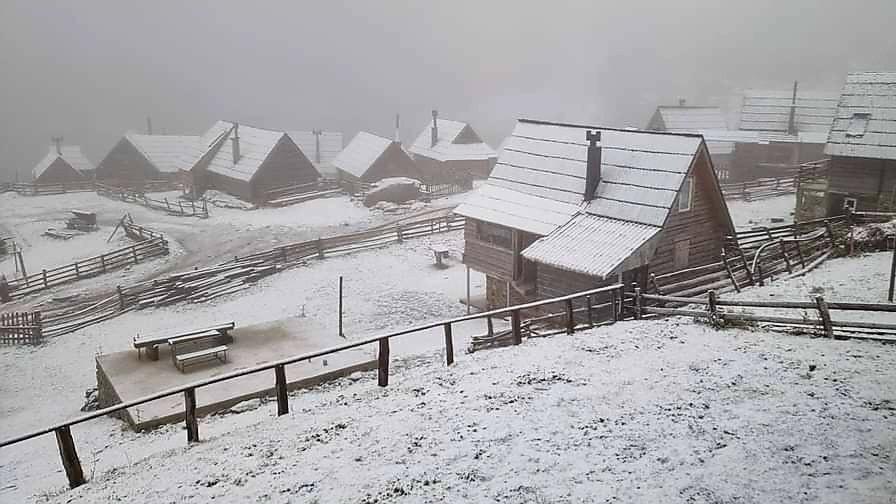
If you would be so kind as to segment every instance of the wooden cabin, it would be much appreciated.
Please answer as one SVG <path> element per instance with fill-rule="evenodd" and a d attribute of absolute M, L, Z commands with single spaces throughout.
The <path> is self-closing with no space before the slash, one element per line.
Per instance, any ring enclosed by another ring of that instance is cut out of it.
<path fill-rule="evenodd" d="M 334 160 L 333 165 L 338 171 L 338 176 L 341 182 L 349 184 L 372 183 L 389 177 L 405 177 L 419 180 L 421 175 L 409 153 L 402 146 L 400 142 L 385 138 L 365 132 L 359 132 Z"/>
<path fill-rule="evenodd" d="M 497 160 L 497 153 L 466 123 L 438 118 L 438 112 L 433 110 L 433 121 L 424 128 L 409 149 L 423 177 L 423 182 L 430 185 L 445 184 L 452 184 L 464 187 L 471 187 L 473 179 L 484 179 L 488 177 Z"/>
<path fill-rule="evenodd" d="M 332 175 L 336 174 L 335 168 L 333 168 L 332 163 L 344 147 L 344 140 L 342 132 L 327 131 L 319 130 L 313 130 L 309 131 L 291 131 L 287 132 L 290 137 L 296 144 L 306 157 L 311 161 L 321 174 Z"/>
<path fill-rule="evenodd" d="M 245 201 L 259 203 L 268 200 L 268 191 L 295 185 L 313 183 L 319 179 L 320 174 L 287 133 L 218 120 L 200 139 L 200 151 L 194 151 L 187 157 L 189 161 L 182 164 L 187 179 L 197 194 L 209 189 L 215 189 L 228 193 Z"/>
<path fill-rule="evenodd" d="M 178 178 L 183 158 L 196 150 L 199 140 L 199 136 L 181 135 L 153 135 L 128 133 L 114 146 L 96 168 L 96 179 L 127 185 L 149 181 L 174 180 Z"/>
<path fill-rule="evenodd" d="M 679 100 L 679 105 L 659 106 L 654 113 L 647 125 L 646 129 L 654 131 L 680 133 L 727 132 L 728 128 L 725 115 L 720 107 L 714 106 L 695 106 L 687 105 L 684 100 Z M 725 182 L 729 177 L 730 165 L 733 161 L 734 148 L 732 143 L 723 141 L 711 141 L 707 138 L 707 144 L 717 175 L 721 181 Z"/>
<path fill-rule="evenodd" d="M 842 214 L 847 207 L 857 211 L 896 211 L 896 72 L 849 73 L 839 99 L 836 117 L 830 131 L 824 153 L 830 156 L 827 178 L 826 216 Z"/>
<path fill-rule="evenodd" d="M 59 184 L 79 182 L 91 179 L 94 168 L 90 162 L 83 154 L 79 146 L 64 146 L 58 143 L 49 148 L 49 152 L 32 170 L 33 182 L 37 184 Z"/>
<path fill-rule="evenodd" d="M 651 272 L 661 274 L 718 261 L 725 239 L 734 229 L 705 143 L 700 135 L 664 133 L 534 121 L 520 119 L 506 144 L 489 179 L 455 210 L 466 218 L 464 261 L 468 267 L 485 274 L 488 306 L 495 307 L 595 288 L 620 281 L 644 283 Z"/>

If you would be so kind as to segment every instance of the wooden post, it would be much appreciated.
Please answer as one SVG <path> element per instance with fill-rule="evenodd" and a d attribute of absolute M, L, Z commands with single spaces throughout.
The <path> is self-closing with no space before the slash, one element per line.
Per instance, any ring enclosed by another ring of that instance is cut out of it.
<path fill-rule="evenodd" d="M 343 325 L 343 276 L 339 275 L 339 279 L 338 298 L 339 296 L 338 304 L 338 308 L 339 320 L 338 324 L 339 330 L 339 336 L 344 338 Z"/>
<path fill-rule="evenodd" d="M 38 311 L 33 313 L 33 323 L 34 327 L 32 334 L 33 344 L 39 344 L 42 339 L 43 330 L 42 323 L 42 315 L 40 311 Z"/>
<path fill-rule="evenodd" d="M 47 272 L 46 268 L 45 270 L 44 268 L 42 271 L 42 276 L 43 284 L 45 288 L 48 287 Z"/>
<path fill-rule="evenodd" d="M 762 268 L 761 262 L 757 262 L 756 266 L 757 270 L 758 278 L 758 285 L 760 286 L 764 286 L 764 282 Z"/>
<path fill-rule="evenodd" d="M 832 338 L 834 337 L 831 321 L 830 315 L 827 304 L 824 300 L 822 296 L 816 296 L 815 300 L 819 311 L 821 320 L 826 336 Z"/>
<path fill-rule="evenodd" d="M 101 269 L 104 274 L 106 272 L 106 268 L 105 255 L 101 253 L 100 257 Z"/>
<path fill-rule="evenodd" d="M 634 297 L 634 301 L 635 319 L 641 319 L 642 313 L 642 309 L 641 290 L 639 286 L 636 286 L 634 289 L 635 292 Z"/>
<path fill-rule="evenodd" d="M 62 460 L 63 467 L 66 473 L 69 483 L 70 488 L 76 488 L 86 482 L 77 454 L 71 434 L 69 426 L 64 426 L 56 429 L 55 432 L 57 444 Z"/>
<path fill-rule="evenodd" d="M 194 443 L 199 441 L 198 422 L 196 416 L 196 403 L 195 388 L 189 388 L 184 391 L 185 407 L 185 420 L 188 443 Z"/>
<path fill-rule="evenodd" d="M 587 320 L 589 327 L 594 327 L 593 315 L 592 300 L 590 295 L 586 297 Z M 615 299 L 613 303 L 613 307 L 615 310 Z"/>
<path fill-rule="evenodd" d="M 738 246 L 739 255 L 751 285 L 756 285 L 755 278 L 754 280 L 753 274 L 749 267 L 749 265 L 744 254 L 743 249 Z"/>
<path fill-rule="evenodd" d="M 891 264 L 890 277 L 889 287 L 888 294 L 888 301 L 893 303 L 894 297 L 894 284 L 896 284 L 896 245 L 894 247 Z"/>
<path fill-rule="evenodd" d="M 717 303 L 717 295 L 715 290 L 710 290 L 708 293 L 708 309 L 710 313 L 710 321 L 713 325 L 717 325 L 718 318 Z"/>
<path fill-rule="evenodd" d="M 511 318 L 512 340 L 514 345 L 518 345 L 522 343 L 521 322 L 519 309 L 511 310 Z"/>
<path fill-rule="evenodd" d="M 121 286 L 120 285 L 116 287 L 119 299 L 119 306 L 121 310 L 125 310 L 125 303 L 123 291 Z"/>
<path fill-rule="evenodd" d="M 136 249 L 136 245 L 133 245 L 131 248 L 132 253 L 135 265 L 136 264 L 140 261 L 138 261 L 138 257 Z"/>
<path fill-rule="evenodd" d="M 735 277 L 728 261 L 726 253 L 724 247 L 721 250 L 720 255 L 729 277 L 736 292 L 740 293 L 741 289 Z"/>
<path fill-rule="evenodd" d="M 77 261 L 74 263 L 74 267 L 76 278 L 80 278 L 80 274 L 78 262 Z"/>
<path fill-rule="evenodd" d="M 620 285 L 616 293 L 616 297 L 618 301 L 617 308 L 618 312 L 614 318 L 614 322 L 619 320 L 623 318 L 624 314 L 624 286 Z"/>
<path fill-rule="evenodd" d="M 566 330 L 567 334 L 573 334 L 575 329 L 574 313 L 573 308 L 573 303 L 572 299 L 568 299 L 565 301 L 566 315 Z"/>
<path fill-rule="evenodd" d="M 803 253 L 801 245 L 799 241 L 795 241 L 796 248 L 800 262 L 801 268 L 805 268 L 806 267 L 804 254 Z"/>
<path fill-rule="evenodd" d="M 452 332 L 452 328 L 450 323 L 446 323 L 444 326 L 444 332 L 446 351 L 446 361 L 448 366 L 451 366 L 454 362 L 454 353 Z"/>
<path fill-rule="evenodd" d="M 396 224 L 396 229 L 397 239 L 398 243 L 404 242 L 403 241 L 403 235 L 402 228 L 401 224 Z"/>
<path fill-rule="evenodd" d="M 288 414 L 289 410 L 286 378 L 284 365 L 279 365 L 275 367 L 276 393 L 278 408 L 277 416 L 280 416 Z"/>
<path fill-rule="evenodd" d="M 316 243 L 317 249 L 318 258 L 323 260 L 324 256 L 324 252 L 323 248 L 322 239 L 318 238 Z"/>
<path fill-rule="evenodd" d="M 466 301 L 467 299 L 466 307 L 467 316 L 471 313 L 471 309 L 470 302 L 471 304 L 470 285 L 470 270 L 469 266 L 466 266 Z"/>
<path fill-rule="evenodd" d="M 779 242 L 782 254 L 785 261 L 785 263 L 788 273 L 792 272 L 791 264 L 788 256 L 787 256 L 785 244 L 783 239 L 782 238 Z"/>
<path fill-rule="evenodd" d="M 378 364 L 378 385 L 382 387 L 388 386 L 389 370 L 389 355 L 390 351 L 389 346 L 389 338 L 381 338 L 379 341 Z"/>
<path fill-rule="evenodd" d="M 493 337 L 494 336 L 494 332 L 493 321 L 491 315 L 490 315 L 486 317 L 487 327 L 487 331 L 489 338 Z"/>

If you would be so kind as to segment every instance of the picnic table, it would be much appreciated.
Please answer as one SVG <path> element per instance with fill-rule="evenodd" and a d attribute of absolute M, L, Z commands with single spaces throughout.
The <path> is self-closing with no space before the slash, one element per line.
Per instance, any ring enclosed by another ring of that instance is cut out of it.
<path fill-rule="evenodd" d="M 444 267 L 444 260 L 450 257 L 450 253 L 449 249 L 442 247 L 432 249 L 435 259 L 436 266 L 440 267 Z"/>
<path fill-rule="evenodd" d="M 158 360 L 159 356 L 158 347 L 163 344 L 172 345 L 172 359 L 176 354 L 177 346 L 182 345 L 191 341 L 195 343 L 212 341 L 224 343 L 232 342 L 232 337 L 229 332 L 236 326 L 232 320 L 231 322 L 216 324 L 211 326 L 199 328 L 181 332 L 173 335 L 157 336 L 135 336 L 133 343 L 134 347 L 138 350 L 138 360 L 142 358 L 141 351 L 146 350 L 147 355 L 150 360 Z"/>

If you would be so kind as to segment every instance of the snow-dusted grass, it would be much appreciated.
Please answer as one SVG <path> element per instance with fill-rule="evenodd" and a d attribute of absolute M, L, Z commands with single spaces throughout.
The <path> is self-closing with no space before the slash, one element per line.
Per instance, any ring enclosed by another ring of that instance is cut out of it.
<path fill-rule="evenodd" d="M 792 223 L 795 209 L 795 194 L 789 194 L 781 196 L 756 201 L 728 200 L 727 206 L 737 229 L 747 229 L 760 226 L 772 226 Z"/>
<path fill-rule="evenodd" d="M 290 415 L 273 419 L 273 404 L 240 415 L 204 420 L 200 427 L 201 443 L 187 448 L 183 444 L 138 461 L 136 443 L 118 444 L 114 435 L 105 450 L 136 450 L 128 466 L 95 474 L 90 484 L 65 492 L 61 473 L 56 484 L 61 494 L 46 501 L 207 502 L 396 502 L 885 502 L 896 493 L 894 443 L 896 392 L 892 384 L 896 347 L 873 343 L 801 338 L 733 330 L 719 332 L 681 319 L 627 322 L 574 335 L 527 342 L 522 346 L 459 356 L 456 366 L 446 369 L 435 354 L 430 366 L 394 366 L 389 388 L 377 388 L 373 372 L 291 396 Z M 171 446 L 184 432 L 173 429 L 143 436 L 142 442 Z"/>

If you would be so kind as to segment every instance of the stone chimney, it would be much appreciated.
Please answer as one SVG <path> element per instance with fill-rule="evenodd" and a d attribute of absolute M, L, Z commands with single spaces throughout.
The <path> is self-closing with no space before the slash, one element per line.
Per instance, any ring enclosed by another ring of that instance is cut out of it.
<path fill-rule="evenodd" d="M 790 135 L 795 135 L 798 133 L 796 124 L 795 120 L 796 102 L 798 85 L 798 81 L 794 81 L 792 96 L 792 100 L 789 114 L 787 132 Z"/>
<path fill-rule="evenodd" d="M 437 123 L 438 113 L 437 109 L 432 111 L 433 122 L 431 130 L 431 147 L 434 147 L 438 142 L 438 128 Z"/>
<path fill-rule="evenodd" d="M 239 123 L 234 123 L 233 130 L 232 144 L 232 148 L 233 164 L 236 165 L 239 161 L 241 157 L 240 148 L 240 140 L 238 132 Z"/>
<path fill-rule="evenodd" d="M 602 155 L 600 142 L 601 138 L 601 131 L 586 131 L 586 138 L 589 143 L 587 150 L 586 173 L 586 182 L 584 196 L 584 201 L 590 201 L 594 199 L 601 177 L 601 159 Z"/>

